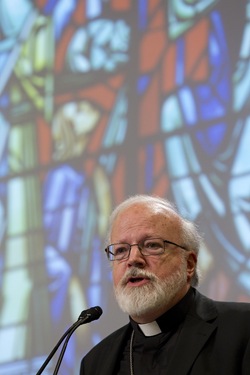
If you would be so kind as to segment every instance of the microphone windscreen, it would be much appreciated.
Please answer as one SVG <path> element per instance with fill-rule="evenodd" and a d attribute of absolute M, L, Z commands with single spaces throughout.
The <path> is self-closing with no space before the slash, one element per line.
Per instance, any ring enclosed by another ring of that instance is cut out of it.
<path fill-rule="evenodd" d="M 78 320 L 85 319 L 85 322 L 91 322 L 91 321 L 99 319 L 103 312 L 100 306 L 95 306 L 81 312 L 80 316 L 79 316 Z"/>

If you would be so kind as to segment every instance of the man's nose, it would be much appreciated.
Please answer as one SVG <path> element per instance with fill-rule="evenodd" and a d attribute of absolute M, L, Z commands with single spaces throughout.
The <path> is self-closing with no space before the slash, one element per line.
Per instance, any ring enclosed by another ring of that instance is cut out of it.
<path fill-rule="evenodd" d="M 131 265 L 138 265 L 143 266 L 145 263 L 145 259 L 143 255 L 142 255 L 138 244 L 132 244 L 128 260 L 128 264 Z"/>

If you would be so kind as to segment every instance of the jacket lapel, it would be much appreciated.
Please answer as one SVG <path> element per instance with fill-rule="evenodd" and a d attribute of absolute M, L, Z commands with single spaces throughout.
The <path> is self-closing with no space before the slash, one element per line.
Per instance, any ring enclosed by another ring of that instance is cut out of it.
<path fill-rule="evenodd" d="M 93 374 L 100 375 L 98 374 L 107 375 L 115 374 L 115 368 L 117 364 L 117 361 L 120 356 L 123 349 L 124 343 L 124 341 L 129 333 L 132 331 L 131 328 L 130 324 L 127 324 L 127 325 L 121 328 L 118 333 L 114 336 L 113 340 L 108 343 L 108 347 L 105 348 L 101 353 L 103 357 L 100 356 L 98 361 L 96 362 L 96 366 L 93 368 L 91 373 Z"/>
<path fill-rule="evenodd" d="M 182 329 L 172 358 L 169 363 L 166 373 L 184 375 L 188 373 L 197 356 L 211 335 L 217 327 L 217 323 L 216 319 L 217 315 L 217 310 L 212 300 L 200 295 L 196 290 L 195 303 L 191 309 L 186 318 Z"/>

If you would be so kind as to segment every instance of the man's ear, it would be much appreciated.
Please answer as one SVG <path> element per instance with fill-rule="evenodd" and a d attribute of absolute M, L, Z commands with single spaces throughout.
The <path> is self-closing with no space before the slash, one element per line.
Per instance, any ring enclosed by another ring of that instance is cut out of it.
<path fill-rule="evenodd" d="M 195 272 L 196 267 L 197 263 L 197 256 L 195 252 L 191 251 L 187 253 L 187 281 L 191 282 L 190 281 Z"/>

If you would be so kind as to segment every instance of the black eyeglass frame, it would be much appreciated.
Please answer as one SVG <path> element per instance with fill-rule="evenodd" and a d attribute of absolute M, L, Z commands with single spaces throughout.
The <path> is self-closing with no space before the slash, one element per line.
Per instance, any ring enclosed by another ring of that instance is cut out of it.
<path fill-rule="evenodd" d="M 180 248 L 186 251 L 188 251 L 189 250 L 185 247 L 174 242 L 157 237 L 156 238 L 152 237 L 154 238 L 148 238 L 138 243 L 130 244 L 125 242 L 119 243 L 113 243 L 109 245 L 104 249 L 107 255 L 108 260 L 113 262 L 114 261 L 119 261 L 126 260 L 129 258 L 131 251 L 132 246 L 137 246 L 142 256 L 149 256 L 160 255 L 164 253 L 166 249 L 165 248 L 165 244 L 170 244 Z M 162 252 L 157 254 L 143 254 L 141 244 L 148 240 L 162 240 L 164 244 L 164 247 Z M 117 245 L 124 245 L 122 244 L 126 245 L 125 244 L 129 246 L 129 248 L 128 255 L 120 259 L 110 259 L 109 253 L 110 254 L 114 256 L 114 254 L 108 249 L 112 246 Z"/>

